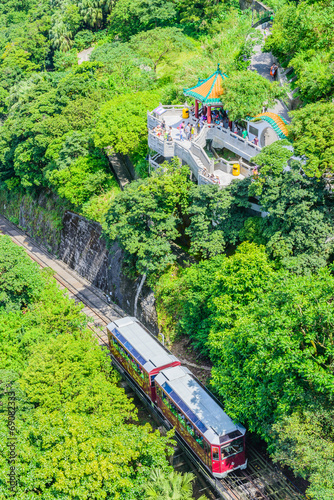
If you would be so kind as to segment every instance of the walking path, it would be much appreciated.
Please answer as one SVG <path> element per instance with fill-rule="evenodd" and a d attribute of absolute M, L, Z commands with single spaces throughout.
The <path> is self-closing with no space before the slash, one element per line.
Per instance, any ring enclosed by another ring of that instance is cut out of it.
<path fill-rule="evenodd" d="M 78 63 L 79 65 L 83 63 L 84 62 L 88 62 L 90 57 L 90 55 L 94 49 L 94 47 L 90 47 L 86 49 L 85 49 L 77 54 L 78 59 Z"/>
<path fill-rule="evenodd" d="M 263 41 L 259 44 L 255 45 L 254 49 L 255 53 L 253 55 L 251 59 L 251 63 L 249 69 L 256 72 L 267 79 L 271 80 L 270 71 L 271 66 L 274 62 L 272 53 L 262 52 L 262 48 L 264 43 L 265 35 L 265 30 L 262 26 L 258 26 L 256 29 L 263 34 Z M 290 122 L 291 120 L 288 113 L 288 110 L 285 104 L 278 100 L 273 108 L 268 109 L 268 111 L 281 115 L 284 119 Z"/>

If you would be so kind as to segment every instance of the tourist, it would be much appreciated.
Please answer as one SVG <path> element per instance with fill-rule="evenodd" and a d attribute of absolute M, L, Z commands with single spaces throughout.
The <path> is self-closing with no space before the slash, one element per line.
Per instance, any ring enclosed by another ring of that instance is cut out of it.
<path fill-rule="evenodd" d="M 242 133 L 242 135 L 243 139 L 248 140 L 248 134 L 246 129 L 244 129 Z"/>
<path fill-rule="evenodd" d="M 191 126 L 190 135 L 190 140 L 192 140 L 195 134 L 195 130 L 194 126 Z"/>
<path fill-rule="evenodd" d="M 189 125 L 188 123 L 185 127 L 184 132 L 185 130 L 185 134 L 186 140 L 190 140 L 191 130 Z"/>
<path fill-rule="evenodd" d="M 179 135 L 180 141 L 184 141 L 184 132 L 182 128 L 179 130 Z"/>
<path fill-rule="evenodd" d="M 161 124 L 162 130 L 164 130 L 166 129 L 166 126 L 164 118 L 162 118 L 162 126 Z"/>
<path fill-rule="evenodd" d="M 274 81 L 276 79 L 277 69 L 278 71 L 278 67 L 275 63 L 271 66 L 270 70 L 270 74 L 272 77 Z"/>
<path fill-rule="evenodd" d="M 236 126 L 238 125 L 235 125 L 234 130 L 234 134 L 236 134 L 237 135 L 239 131 L 238 127 Z"/>
<path fill-rule="evenodd" d="M 253 142 L 257 147 L 259 143 L 258 137 L 255 137 L 253 141 Z"/>
<path fill-rule="evenodd" d="M 169 127 L 168 135 L 167 139 L 168 141 L 172 141 L 173 140 L 172 137 L 172 127 Z"/>

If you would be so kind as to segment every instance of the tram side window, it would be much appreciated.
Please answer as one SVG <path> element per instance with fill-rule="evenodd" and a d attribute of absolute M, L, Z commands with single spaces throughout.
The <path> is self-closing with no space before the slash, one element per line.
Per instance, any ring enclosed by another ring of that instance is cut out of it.
<path fill-rule="evenodd" d="M 210 457 L 210 445 L 204 440 L 203 439 L 204 450 L 206 455 Z"/>
<path fill-rule="evenodd" d="M 203 437 L 196 429 L 192 424 L 178 408 L 174 404 L 162 390 L 162 399 L 164 403 L 169 409 L 176 417 L 182 425 L 186 428 L 188 432 L 204 450 L 204 444 L 205 442 Z"/>
<path fill-rule="evenodd" d="M 140 377 L 144 379 L 145 378 L 145 374 L 141 367 L 137 362 L 136 360 L 131 357 L 128 353 L 114 337 L 112 337 L 113 343 L 115 346 L 117 350 L 121 355 L 123 357 L 130 361 L 134 370 Z"/>
<path fill-rule="evenodd" d="M 243 450 L 243 438 L 238 438 L 228 445 L 227 446 L 223 446 L 221 447 L 221 451 L 222 459 L 229 457 L 238 453 L 241 453 Z"/>
<path fill-rule="evenodd" d="M 162 398 L 164 403 L 179 421 L 183 426 L 186 426 L 186 419 L 182 412 L 178 409 L 174 403 L 169 399 L 167 395 L 163 392 L 162 394 Z"/>
<path fill-rule="evenodd" d="M 189 433 L 192 437 L 195 437 L 195 431 L 194 427 L 188 419 L 186 419 L 186 427 Z"/>
<path fill-rule="evenodd" d="M 194 436 L 197 443 L 203 448 L 204 448 L 204 440 L 202 435 L 200 434 L 195 430 L 195 436 Z"/>

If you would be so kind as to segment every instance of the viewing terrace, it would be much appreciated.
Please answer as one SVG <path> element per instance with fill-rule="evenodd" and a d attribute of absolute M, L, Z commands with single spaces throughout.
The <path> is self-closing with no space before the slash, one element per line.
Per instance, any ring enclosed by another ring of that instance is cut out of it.
<path fill-rule="evenodd" d="M 259 153 L 263 147 L 288 136 L 288 132 L 284 118 L 271 112 L 265 112 L 246 120 L 242 120 L 242 124 L 229 121 L 228 112 L 224 110 L 221 98 L 223 91 L 223 82 L 228 76 L 220 70 L 219 63 L 217 69 L 211 76 L 203 80 L 199 79 L 196 85 L 183 91 L 185 96 L 195 99 L 195 104 L 189 111 L 189 105 L 167 106 L 161 105 L 147 114 L 148 136 L 148 144 L 150 149 L 157 153 L 149 157 L 151 168 L 156 168 L 165 160 L 169 160 L 175 156 L 179 158 L 183 164 L 187 164 L 198 184 L 216 183 L 225 186 L 229 185 L 234 178 L 242 179 L 251 175 L 256 166 L 251 159 Z M 184 115 L 183 108 L 187 108 Z"/>
<path fill-rule="evenodd" d="M 251 175 L 253 168 L 246 162 L 250 162 L 252 157 L 262 151 L 260 147 L 232 132 L 223 125 L 205 124 L 200 128 L 199 119 L 195 118 L 195 113 L 190 111 L 188 119 L 182 119 L 182 110 L 185 106 L 166 106 L 160 107 L 165 111 L 160 116 L 154 112 L 147 112 L 148 138 L 149 148 L 158 154 L 149 157 L 151 168 L 158 168 L 163 160 L 169 160 L 175 156 L 179 157 L 183 163 L 188 165 L 193 175 L 199 184 L 216 183 L 226 187 L 235 178 L 241 179 Z M 225 148 L 235 154 L 239 159 L 228 161 L 219 156 L 214 159 L 209 157 L 205 149 L 207 141 L 211 141 L 212 146 L 220 149 Z M 192 140 L 181 140 L 179 127 L 182 122 L 186 125 L 188 124 L 196 130 Z M 157 136 L 153 129 L 163 126 L 164 119 L 166 129 L 170 134 L 171 140 L 167 140 L 162 136 Z M 232 166 L 237 163 L 240 165 L 240 173 L 237 177 L 232 175 Z"/>

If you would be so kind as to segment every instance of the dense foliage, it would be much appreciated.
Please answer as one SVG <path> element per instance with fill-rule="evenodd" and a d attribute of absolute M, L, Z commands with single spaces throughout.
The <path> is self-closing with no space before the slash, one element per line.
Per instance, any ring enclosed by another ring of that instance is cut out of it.
<path fill-rule="evenodd" d="M 270 108 L 275 104 L 275 100 L 284 96 L 285 92 L 283 88 L 279 86 L 278 82 L 272 82 L 255 72 L 246 70 L 233 73 L 228 78 L 223 81 L 223 88 L 224 92 L 221 98 L 225 108 L 229 110 L 229 118 L 233 121 L 255 116 L 263 111 L 263 107 Z"/>
<path fill-rule="evenodd" d="M 173 249 L 176 243 L 185 245 L 192 255 L 209 256 L 223 253 L 228 244 L 236 242 L 245 217 L 245 208 L 249 205 L 234 186 L 220 191 L 216 185 L 203 186 L 200 190 L 189 179 L 189 167 L 180 167 L 176 158 L 171 164 L 166 163 L 148 178 L 133 182 L 111 203 L 105 221 L 105 232 L 110 240 L 117 240 L 126 253 L 127 261 L 140 273 L 152 274 L 156 277 L 177 259 Z"/>
<path fill-rule="evenodd" d="M 183 270 L 171 270 L 162 277 L 157 288 L 158 309 L 160 317 L 170 332 L 170 325 L 176 325 L 177 331 L 188 335 L 198 350 L 211 358 L 213 365 L 211 386 L 224 402 L 226 411 L 235 419 L 244 422 L 249 430 L 257 433 L 268 442 L 271 451 L 276 459 L 288 464 L 298 473 L 312 481 L 312 486 L 308 491 L 312 499 L 330 499 L 333 495 L 333 439 L 332 413 L 334 393 L 333 358 L 333 306 L 334 280 L 328 268 L 307 276 L 294 275 L 283 269 L 277 270 L 273 262 L 269 260 L 264 248 L 253 243 L 242 243 L 232 257 L 218 256 Z M 326 470 L 326 479 L 321 481 L 321 470 Z"/>
<path fill-rule="evenodd" d="M 213 364 L 212 387 L 230 414 L 266 440 L 272 456 L 311 482 L 307 495 L 317 500 L 333 499 L 333 289 L 332 266 L 334 249 L 332 184 L 334 144 L 333 2 L 267 0 L 276 12 L 272 32 L 264 44 L 289 71 L 290 89 L 299 98 L 289 131 L 289 142 L 279 141 L 266 148 L 253 160 L 260 168 L 249 178 L 221 190 L 215 185 L 197 186 L 190 181 L 188 168 L 175 160 L 150 175 L 147 168 L 147 137 L 146 112 L 160 103 L 183 103 L 183 89 L 208 76 L 220 65 L 229 78 L 225 79 L 222 100 L 232 120 L 256 115 L 284 94 L 286 90 L 248 69 L 254 46 L 261 38 L 251 27 L 249 11 L 241 12 L 235 0 L 188 2 L 184 0 L 2 0 L 0 7 L 0 200 L 7 215 L 19 222 L 19 200 L 33 200 L 36 195 L 59 198 L 58 204 L 101 222 L 107 239 L 118 242 L 124 252 L 126 269 L 133 276 L 146 275 L 155 291 L 160 327 L 171 342 L 177 333 L 188 337 L 201 356 L 209 356 Z M 33 498 L 140 498 L 191 497 L 191 478 L 170 473 L 165 457 L 167 439 L 136 423 L 136 412 L 117 385 L 117 377 L 85 327 L 84 320 L 72 302 L 65 298 L 45 272 L 41 273 L 5 238 L 0 238 L 0 357 L 3 362 L 0 380 L 13 382 L 18 398 L 18 447 L 19 495 Z M 112 174 L 108 158 L 115 156 L 132 161 L 138 178 L 121 192 Z M 2 452 L 0 492 L 6 496 L 4 456 Z M 260 204 L 263 218 L 250 211 L 250 202 Z M 4 417 L 1 413 L 1 437 L 5 435 Z M 57 214 L 55 225 L 59 228 L 61 215 Z"/>
<path fill-rule="evenodd" d="M 332 61 L 334 35 L 332 28 L 334 9 L 333 3 L 328 1 L 312 2 L 303 1 L 298 3 L 288 2 L 277 10 L 271 36 L 266 39 L 266 47 L 274 53 L 286 67 L 290 66 L 294 68 L 297 80 L 295 85 L 299 87 L 301 96 L 307 102 L 314 102 L 321 98 L 328 98 L 332 94 L 334 87 Z"/>
<path fill-rule="evenodd" d="M 109 358 L 86 327 L 85 318 L 80 312 L 80 308 L 59 289 L 48 271 L 40 271 L 35 263 L 31 262 L 23 250 L 12 243 L 8 237 L 2 236 L 0 240 L 0 251 L 2 291 L 0 306 L 0 343 L 2 404 L 0 410 L 1 455 L 0 460 L 0 498 L 12 498 L 8 485 L 8 417 L 6 407 L 6 383 L 16 395 L 16 457 L 15 466 L 17 483 L 16 498 L 51 498 L 74 499 L 102 498 L 136 499 L 142 496 L 148 482 L 152 467 L 158 468 L 167 473 L 169 468 L 166 458 L 166 449 L 170 439 L 154 432 L 149 424 L 139 426 L 135 407 L 118 386 L 118 377 L 111 367 Z"/>

